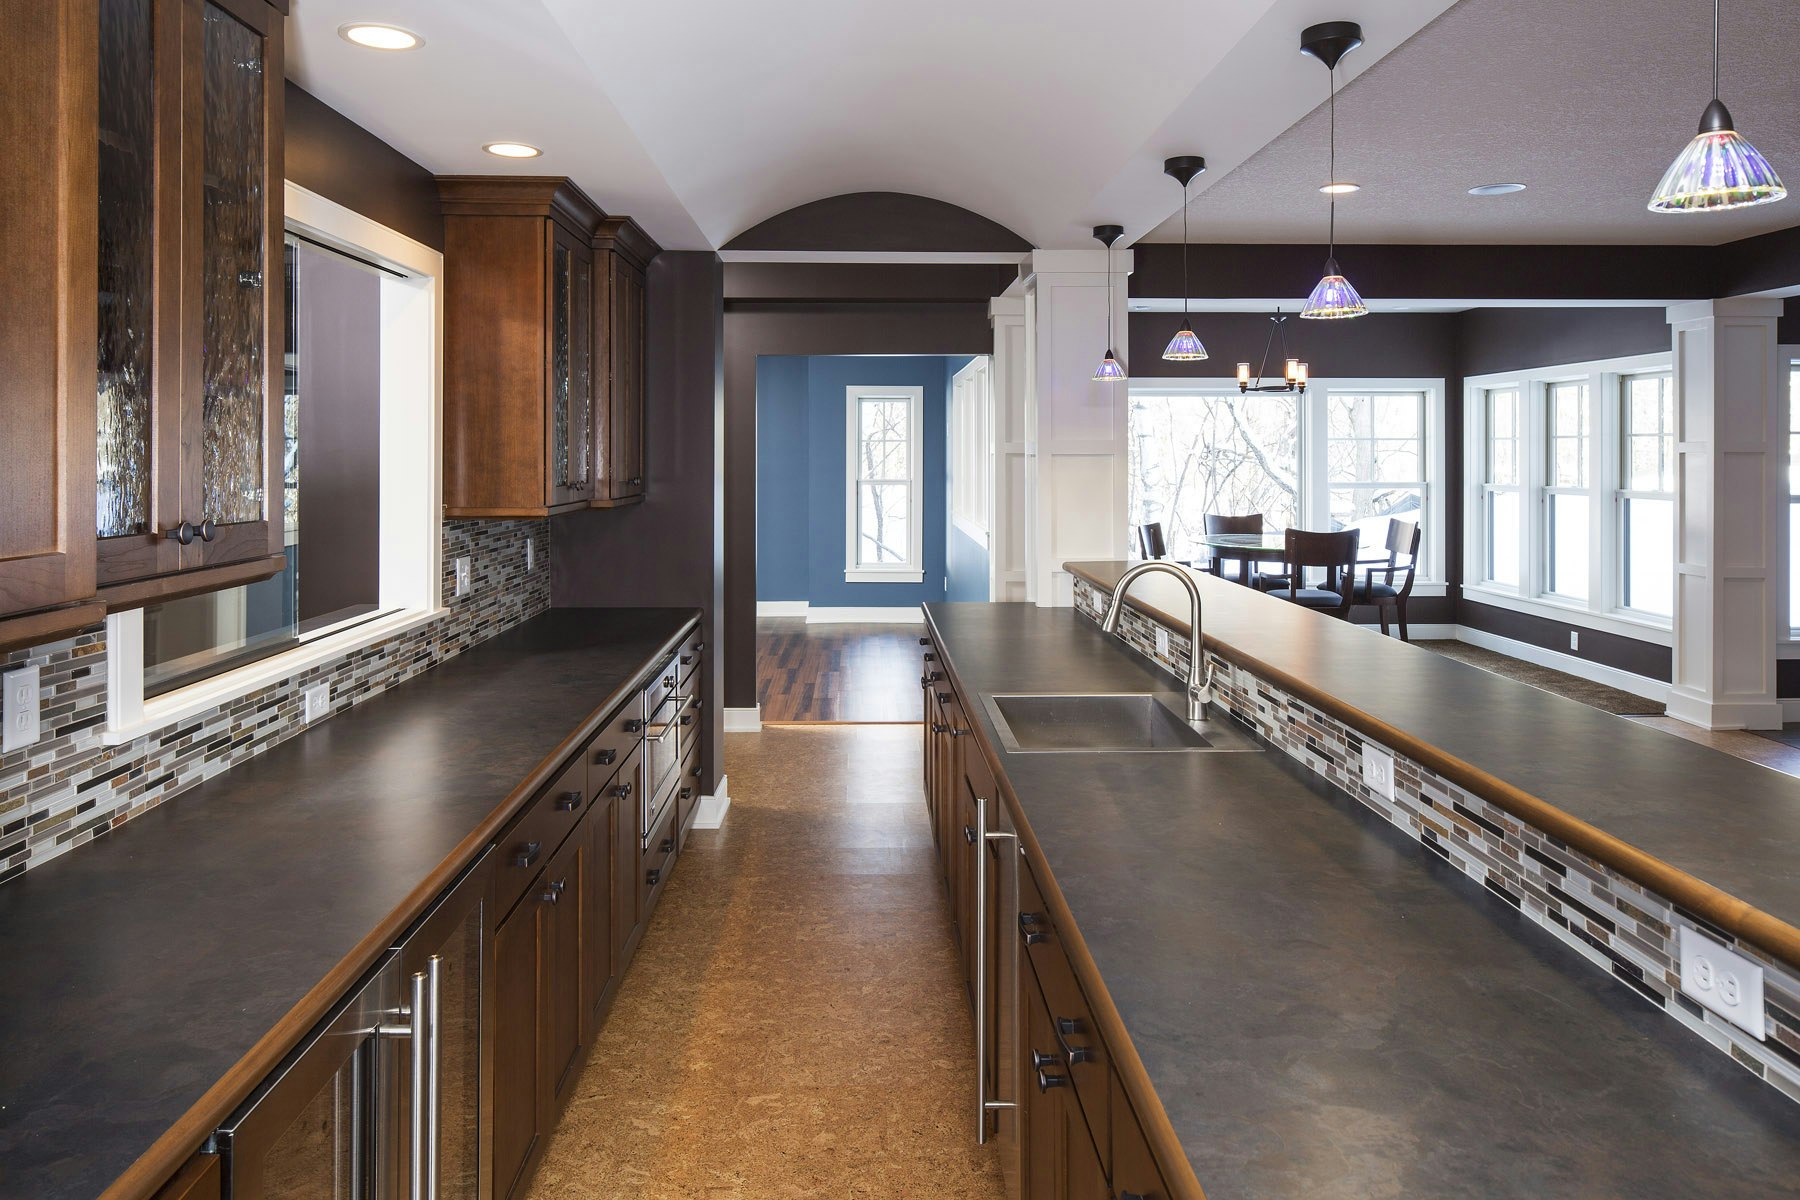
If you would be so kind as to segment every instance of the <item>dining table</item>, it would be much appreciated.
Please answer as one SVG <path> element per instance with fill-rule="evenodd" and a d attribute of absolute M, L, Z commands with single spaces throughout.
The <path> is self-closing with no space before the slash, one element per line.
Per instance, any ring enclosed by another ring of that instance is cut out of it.
<path fill-rule="evenodd" d="M 1222 560 L 1230 559 L 1241 563 L 1236 581 L 1251 586 L 1254 577 L 1250 565 L 1261 562 L 1283 562 L 1286 544 L 1285 531 L 1265 531 L 1258 533 L 1207 534 L 1195 538 L 1194 543 L 1200 548 L 1202 560 L 1209 559 L 1212 574 L 1221 574 Z"/>

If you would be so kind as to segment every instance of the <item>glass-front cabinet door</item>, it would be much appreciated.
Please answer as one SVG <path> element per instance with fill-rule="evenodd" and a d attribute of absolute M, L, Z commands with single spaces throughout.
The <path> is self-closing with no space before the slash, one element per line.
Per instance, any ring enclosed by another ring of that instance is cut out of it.
<path fill-rule="evenodd" d="M 591 492 L 592 361 L 593 327 L 593 253 L 588 243 L 552 221 L 549 314 L 549 494 L 546 502 L 552 506 L 587 500 Z"/>
<path fill-rule="evenodd" d="M 281 424 L 277 416 L 283 300 L 281 287 L 281 17 L 262 0 L 100 0 L 100 262 L 95 519 L 102 586 L 204 567 L 252 561 L 280 553 Z"/>

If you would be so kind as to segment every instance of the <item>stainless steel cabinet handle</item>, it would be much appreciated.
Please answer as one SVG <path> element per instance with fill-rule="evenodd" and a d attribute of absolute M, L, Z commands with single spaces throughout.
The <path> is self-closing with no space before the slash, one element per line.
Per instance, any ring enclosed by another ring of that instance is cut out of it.
<path fill-rule="evenodd" d="M 988 929 L 987 895 L 988 841 L 1016 841 L 1016 834 L 1008 832 L 990 832 L 988 813 L 989 799 L 976 796 L 976 823 L 974 827 L 965 826 L 965 838 L 977 848 L 974 886 L 976 902 L 974 971 L 976 1032 L 977 1118 L 978 1144 L 985 1144 L 987 1137 L 987 1116 L 989 1112 L 1018 1109 L 1018 1102 L 988 1098 L 985 1065 L 988 1023 L 986 1013 L 989 1002 L 988 957 L 987 949 Z M 1016 876 L 1015 892 L 1008 902 L 1017 909 Z"/>
<path fill-rule="evenodd" d="M 425 1161 L 425 1200 L 439 1200 L 441 1160 L 441 1110 L 442 1046 L 440 1017 L 442 991 L 443 955 L 432 955 L 427 962 L 428 1022 L 430 1049 L 427 1062 L 428 1078 L 426 1121 L 428 1149 Z"/>
<path fill-rule="evenodd" d="M 428 1065 L 430 1051 L 427 1044 L 429 979 L 426 972 L 415 972 L 410 979 L 411 1086 L 410 1127 L 411 1173 L 409 1194 L 412 1200 L 428 1200 L 426 1162 L 431 1155 L 432 1147 L 429 1140 L 428 1097 L 431 1080 Z"/>

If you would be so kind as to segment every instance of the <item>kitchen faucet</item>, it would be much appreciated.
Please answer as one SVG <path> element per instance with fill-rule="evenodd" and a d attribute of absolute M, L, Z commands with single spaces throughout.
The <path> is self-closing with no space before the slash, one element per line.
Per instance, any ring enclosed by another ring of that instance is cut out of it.
<path fill-rule="evenodd" d="M 1212 700 L 1211 668 L 1203 647 L 1202 622 L 1202 602 L 1195 580 L 1190 572 L 1165 560 L 1148 560 L 1128 569 L 1119 579 L 1101 626 L 1103 632 L 1116 634 L 1128 588 L 1140 577 L 1155 572 L 1163 572 L 1174 576 L 1184 585 L 1190 600 L 1191 651 L 1187 683 L 1187 719 L 1192 725 L 1207 721 L 1206 705 Z"/>

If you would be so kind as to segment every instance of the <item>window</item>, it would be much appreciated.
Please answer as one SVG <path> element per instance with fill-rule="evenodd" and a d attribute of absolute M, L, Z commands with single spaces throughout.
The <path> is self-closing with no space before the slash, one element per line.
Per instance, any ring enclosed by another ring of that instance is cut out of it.
<path fill-rule="evenodd" d="M 117 742 L 248 693 L 393 634 L 428 617 L 438 606 L 440 539 L 439 442 L 436 401 L 439 254 L 290 184 L 285 195 L 290 227 L 284 258 L 288 324 L 284 334 L 284 571 L 257 583 L 164 602 L 109 617 L 108 742 Z"/>
<path fill-rule="evenodd" d="M 847 388 L 848 469 L 846 582 L 922 582 L 922 491 L 918 481 L 921 467 L 923 388 L 885 388 L 853 387 Z"/>
<path fill-rule="evenodd" d="M 1364 558 L 1384 546 L 1391 517 L 1426 525 L 1428 490 L 1426 463 L 1427 402 L 1424 392 L 1360 393 L 1331 391 L 1326 394 L 1329 513 L 1331 530 L 1359 527 Z M 1421 548 L 1420 574 L 1430 573 L 1429 555 Z"/>
<path fill-rule="evenodd" d="M 1787 405 L 1788 503 L 1788 595 L 1789 627 L 1792 635 L 1800 635 L 1800 358 L 1788 362 L 1789 380 Z"/>
<path fill-rule="evenodd" d="M 1547 455 L 1546 466 L 1546 590 L 1575 600 L 1586 600 L 1590 590 L 1590 530 L 1593 508 L 1590 491 L 1590 451 L 1592 440 L 1590 396 L 1586 382 L 1558 382 L 1548 385 Z"/>
<path fill-rule="evenodd" d="M 1465 524 L 1467 593 L 1472 600 L 1669 645 L 1674 579 L 1675 400 L 1668 355 L 1644 355 L 1465 380 L 1469 417 L 1465 451 L 1469 480 Z"/>
<path fill-rule="evenodd" d="M 1623 607 L 1667 618 L 1671 616 L 1675 570 L 1674 552 L 1675 466 L 1674 403 L 1672 379 L 1667 373 L 1628 375 L 1621 380 L 1621 485 L 1618 494 L 1621 595 Z"/>
<path fill-rule="evenodd" d="M 1203 557 L 1199 544 L 1206 514 L 1261 514 L 1269 530 L 1360 528 L 1366 548 L 1384 547 L 1391 517 L 1421 523 L 1420 577 L 1429 585 L 1441 583 L 1442 523 L 1435 430 L 1441 427 L 1440 390 L 1427 380 L 1314 381 L 1307 394 L 1261 394 L 1145 386 L 1131 392 L 1129 407 L 1130 522 L 1134 525 L 1160 521 L 1171 557 L 1185 561 Z"/>
<path fill-rule="evenodd" d="M 1520 582 L 1520 395 L 1517 388 L 1487 390 L 1484 401 L 1486 431 L 1481 509 L 1483 516 L 1485 554 L 1481 578 L 1503 586 L 1517 588 Z"/>

